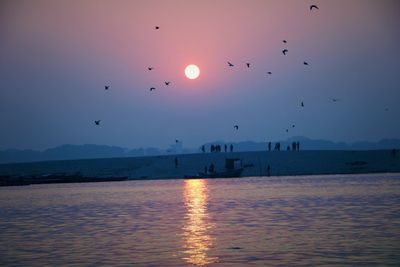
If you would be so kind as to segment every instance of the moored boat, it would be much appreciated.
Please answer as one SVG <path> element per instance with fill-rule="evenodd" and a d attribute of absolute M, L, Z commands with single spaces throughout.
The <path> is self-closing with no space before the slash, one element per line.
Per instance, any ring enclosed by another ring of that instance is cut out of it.
<path fill-rule="evenodd" d="M 215 165 L 211 164 L 209 170 L 206 172 L 200 172 L 196 175 L 185 175 L 184 178 L 187 179 L 191 179 L 212 178 L 234 178 L 241 177 L 241 175 L 244 169 L 242 166 L 242 159 L 238 159 L 234 158 L 236 159 L 225 159 L 225 169 L 222 171 L 215 171 L 214 166 Z"/>

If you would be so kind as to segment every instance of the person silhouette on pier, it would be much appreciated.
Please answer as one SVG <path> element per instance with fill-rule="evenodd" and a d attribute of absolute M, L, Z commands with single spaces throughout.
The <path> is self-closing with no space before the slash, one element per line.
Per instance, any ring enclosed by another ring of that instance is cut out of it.
<path fill-rule="evenodd" d="M 272 146 L 271 142 L 268 142 L 268 151 L 271 151 L 271 144 Z"/>
<path fill-rule="evenodd" d="M 292 151 L 296 151 L 297 150 L 297 146 L 296 142 L 292 142 Z"/>
<path fill-rule="evenodd" d="M 213 163 L 209 166 L 208 171 L 210 174 L 215 172 L 215 167 Z"/>
<path fill-rule="evenodd" d="M 274 150 L 276 151 L 280 151 L 280 143 L 279 142 L 275 144 Z"/>
<path fill-rule="evenodd" d="M 233 144 L 231 144 L 230 147 L 230 152 L 233 152 Z"/>
<path fill-rule="evenodd" d="M 267 175 L 269 178 L 270 174 L 270 169 L 271 169 L 269 164 L 268 163 L 267 170 Z"/>
<path fill-rule="evenodd" d="M 174 160 L 175 166 L 175 168 L 178 168 L 178 159 L 176 156 Z"/>
<path fill-rule="evenodd" d="M 225 143 L 224 148 L 225 154 L 227 151 L 227 145 Z"/>
<path fill-rule="evenodd" d="M 205 153 L 205 146 L 203 144 L 201 148 L 202 153 Z"/>

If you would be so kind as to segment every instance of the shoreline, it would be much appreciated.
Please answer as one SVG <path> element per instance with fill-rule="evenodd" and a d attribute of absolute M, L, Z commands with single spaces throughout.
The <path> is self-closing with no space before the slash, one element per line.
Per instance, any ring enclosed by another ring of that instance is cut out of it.
<path fill-rule="evenodd" d="M 0 164 L 0 184 L 6 177 L 15 181 L 22 180 L 28 180 L 32 183 L 58 183 L 57 178 L 61 182 L 73 182 L 125 180 L 183 179 L 187 176 L 196 175 L 211 164 L 215 165 L 216 171 L 223 171 L 225 167 L 225 159 L 241 159 L 244 167 L 241 177 L 322 175 L 374 173 L 400 173 L 400 153 L 392 150 L 350 151 L 326 150 L 305 150 L 303 151 L 269 151 L 204 153 L 157 156 L 91 159 L 69 160 Z"/>
<path fill-rule="evenodd" d="M 193 178 L 155 178 L 145 179 L 140 178 L 136 179 L 126 179 L 126 177 L 99 178 L 85 177 L 81 180 L 55 181 L 48 182 L 42 181 L 22 183 L 18 183 L 4 184 L 4 177 L 0 176 L 0 188 L 5 187 L 14 187 L 35 185 L 52 184 L 63 184 L 86 183 L 96 183 L 119 182 L 142 181 L 151 181 L 184 180 L 193 180 Z M 346 173 L 324 174 L 311 174 L 291 175 L 269 176 L 252 176 L 230 177 L 220 177 L 214 178 L 204 177 L 194 178 L 195 179 L 205 179 L 209 180 L 222 179 L 252 179 L 263 178 L 271 180 L 284 178 L 287 179 L 300 179 L 304 177 L 311 178 L 316 178 L 322 176 L 326 179 L 336 176 L 350 176 L 361 175 L 365 176 L 372 175 L 400 175 L 400 171 L 398 172 L 380 172 L 358 173 Z"/>

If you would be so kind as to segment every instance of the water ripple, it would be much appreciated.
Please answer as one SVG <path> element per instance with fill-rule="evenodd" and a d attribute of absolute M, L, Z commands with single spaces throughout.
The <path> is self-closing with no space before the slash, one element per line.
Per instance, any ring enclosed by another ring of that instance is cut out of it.
<path fill-rule="evenodd" d="M 0 188 L 0 266 L 80 266 L 85 265 L 108 266 L 112 265 L 159 266 L 311 266 L 373 265 L 400 266 L 400 174 L 374 174 L 369 175 L 304 176 L 300 177 L 269 177 L 238 179 L 142 181 L 106 183 L 44 185 Z"/>

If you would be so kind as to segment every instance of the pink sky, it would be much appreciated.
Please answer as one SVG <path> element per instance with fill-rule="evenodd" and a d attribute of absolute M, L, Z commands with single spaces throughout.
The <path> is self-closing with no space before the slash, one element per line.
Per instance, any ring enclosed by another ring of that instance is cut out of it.
<path fill-rule="evenodd" d="M 264 140 L 286 138 L 284 128 L 296 122 L 300 128 L 289 134 L 343 141 L 374 140 L 386 137 L 400 137 L 400 126 L 395 126 L 395 111 L 399 111 L 397 101 L 399 95 L 397 73 L 400 57 L 397 48 L 399 40 L 399 4 L 395 1 L 332 0 L 327 1 L 90 1 L 2 1 L 0 8 L 0 69 L 3 80 L 0 118 L 6 125 L 0 148 L 43 148 L 68 143 L 78 144 L 85 143 L 111 144 L 131 147 L 151 145 L 165 147 L 177 138 L 186 140 L 186 144 L 194 146 L 211 140 Z M 185 78 L 183 71 L 187 64 L 197 64 L 201 70 L 200 78 L 192 81 Z M 104 123 L 101 130 L 93 128 L 91 124 L 94 119 L 102 119 Z M 344 99 L 339 107 L 332 106 L 329 100 L 334 97 Z M 232 127 L 236 122 L 242 126 L 239 134 L 233 134 Z M 299 101 L 306 101 L 308 109 L 298 112 Z M 309 3 L 316 3 L 321 9 L 310 12 Z M 105 84 L 112 84 L 107 96 L 102 89 Z M 149 94 L 148 88 L 153 86 L 157 88 L 154 94 Z M 227 68 L 227 61 L 234 63 L 236 68 Z M 290 51 L 287 56 L 281 55 L 284 47 Z M 165 80 L 171 81 L 171 87 L 162 86 Z M 246 69 L 245 62 L 252 62 L 252 69 Z M 307 69 L 301 64 L 307 60 L 311 66 Z M 381 112 L 388 105 L 392 113 Z M 147 72 L 148 65 L 156 68 L 151 72 Z M 267 70 L 274 73 L 270 76 L 266 75 Z M 155 25 L 160 26 L 160 30 L 154 30 Z"/>

